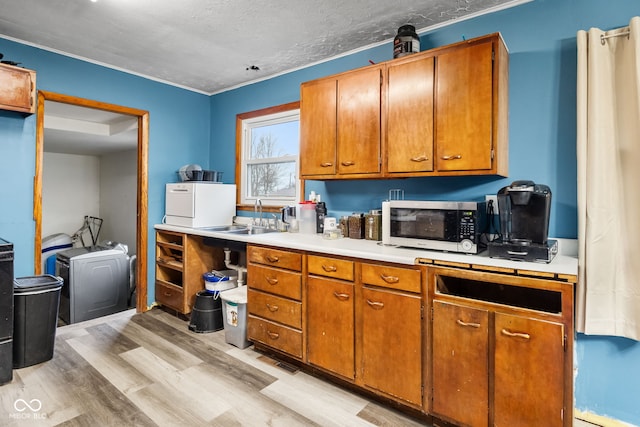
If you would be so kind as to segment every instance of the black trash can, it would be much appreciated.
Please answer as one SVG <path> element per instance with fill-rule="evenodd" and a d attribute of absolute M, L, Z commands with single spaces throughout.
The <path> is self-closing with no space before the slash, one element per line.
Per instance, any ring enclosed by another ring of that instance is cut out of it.
<path fill-rule="evenodd" d="M 13 368 L 17 369 L 48 361 L 53 357 L 62 279 L 51 275 L 34 276 L 14 278 L 14 320 L 13 343 Z"/>
<path fill-rule="evenodd" d="M 223 319 L 221 298 L 218 292 L 199 291 L 196 295 L 196 299 L 191 314 L 190 322 L 188 327 L 191 331 L 199 333 L 206 333 L 218 331 L 223 329 Z"/>

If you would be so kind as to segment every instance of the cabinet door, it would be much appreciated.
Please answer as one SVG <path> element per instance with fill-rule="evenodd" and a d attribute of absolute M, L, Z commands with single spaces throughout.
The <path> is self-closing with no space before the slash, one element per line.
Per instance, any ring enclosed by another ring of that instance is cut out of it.
<path fill-rule="evenodd" d="M 461 47 L 439 55 L 436 60 L 436 150 L 437 154 L 436 167 L 438 171 L 491 170 L 493 155 L 492 151 L 493 105 L 493 62 L 492 58 L 493 44 L 490 40 L 479 44 Z"/>
<path fill-rule="evenodd" d="M 488 426 L 489 372 L 489 343 L 488 336 L 489 314 L 487 310 L 478 309 L 437 301 L 433 301 L 433 338 L 432 342 L 433 350 L 432 366 L 433 370 L 433 412 L 465 425 L 480 427 Z"/>
<path fill-rule="evenodd" d="M 387 166 L 387 172 L 391 173 L 414 172 L 426 172 L 433 171 L 433 101 L 434 57 L 428 57 L 417 60 L 388 66 L 388 92 L 386 152 Z"/>
<path fill-rule="evenodd" d="M 562 324 L 499 313 L 495 313 L 495 360 L 494 425 L 517 426 L 563 426 L 563 415 L 570 417 L 572 413 L 563 414 L 564 348 L 564 328 Z"/>
<path fill-rule="evenodd" d="M 308 362 L 353 380 L 355 374 L 354 321 L 354 285 L 350 283 L 314 277 L 308 277 L 307 284 L 307 353 Z"/>
<path fill-rule="evenodd" d="M 335 79 L 327 79 L 308 82 L 301 85 L 300 121 L 300 161 L 301 177 L 320 175 L 334 175 L 336 171 L 336 137 L 337 133 L 336 120 L 337 83 Z"/>
<path fill-rule="evenodd" d="M 34 71 L 4 64 L 0 64 L 0 109 L 16 111 L 27 113 L 35 113 L 35 85 L 36 75 Z"/>
<path fill-rule="evenodd" d="M 381 113 L 380 109 L 381 95 L 381 68 L 373 67 L 346 74 L 338 78 L 338 103 L 337 107 L 338 119 L 337 143 L 338 151 L 338 160 L 337 171 L 339 175 L 347 175 L 373 173 L 380 173 Z"/>
<path fill-rule="evenodd" d="M 362 378 L 365 385 L 416 405 L 422 405 L 422 355 L 421 298 L 417 295 L 411 295 L 388 291 L 363 288 L 362 315 Z"/>

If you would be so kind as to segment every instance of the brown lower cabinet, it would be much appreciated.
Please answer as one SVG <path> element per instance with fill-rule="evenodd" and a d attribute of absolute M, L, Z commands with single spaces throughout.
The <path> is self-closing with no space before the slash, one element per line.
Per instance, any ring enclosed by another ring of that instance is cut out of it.
<path fill-rule="evenodd" d="M 455 425 L 479 427 L 492 426 L 551 426 L 568 427 L 572 424 L 573 287 L 577 277 L 504 269 L 499 272 L 483 271 L 481 266 L 467 265 L 463 267 L 403 265 L 248 245 L 248 338 L 314 368 L 406 407 Z"/>
<path fill-rule="evenodd" d="M 572 422 L 572 314 L 573 284 L 533 278 L 516 277 L 465 270 L 432 268 L 429 275 L 433 293 L 432 312 L 432 414 L 457 424 L 481 427 L 488 426 L 570 426 Z"/>

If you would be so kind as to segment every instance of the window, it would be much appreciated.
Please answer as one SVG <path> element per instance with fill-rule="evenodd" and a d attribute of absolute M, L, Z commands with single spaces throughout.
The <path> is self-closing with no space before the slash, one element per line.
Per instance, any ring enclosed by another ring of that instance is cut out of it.
<path fill-rule="evenodd" d="M 262 201 L 263 206 L 281 206 L 296 203 L 300 187 L 298 162 L 299 154 L 299 102 L 292 103 L 238 115 L 236 127 L 236 147 L 239 154 L 239 162 L 236 166 L 236 182 L 238 186 L 238 200 L 241 205 L 250 205 L 251 210 L 258 198 Z"/>

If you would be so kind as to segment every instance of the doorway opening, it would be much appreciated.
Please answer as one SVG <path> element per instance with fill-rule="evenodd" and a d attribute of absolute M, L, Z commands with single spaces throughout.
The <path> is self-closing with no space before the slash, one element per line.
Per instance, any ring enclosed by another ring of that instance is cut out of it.
<path fill-rule="evenodd" d="M 148 191 L 148 155 L 149 115 L 147 111 L 66 95 L 43 91 L 38 91 L 38 104 L 36 120 L 36 146 L 34 188 L 34 213 L 35 231 L 34 254 L 34 270 L 36 275 L 43 273 L 42 241 L 43 225 L 43 180 L 45 141 L 45 105 L 55 103 L 89 109 L 95 111 L 107 112 L 133 118 L 137 123 L 137 147 L 133 148 L 137 151 L 136 198 L 135 245 L 136 249 L 135 270 L 135 304 L 137 312 L 143 312 L 147 310 L 147 255 L 148 233 L 147 229 L 148 217 L 147 197 Z"/>

